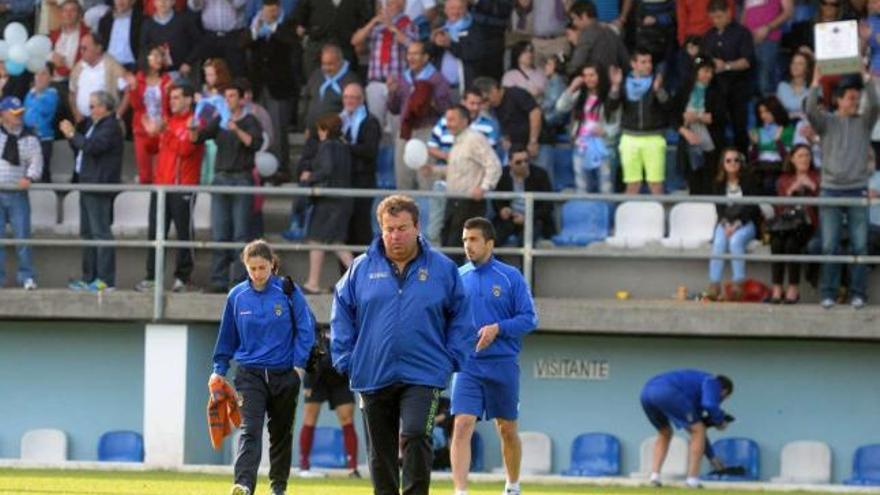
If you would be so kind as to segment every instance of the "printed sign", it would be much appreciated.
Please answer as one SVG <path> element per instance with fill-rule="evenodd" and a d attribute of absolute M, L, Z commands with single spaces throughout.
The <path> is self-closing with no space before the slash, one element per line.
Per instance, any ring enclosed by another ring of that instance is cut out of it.
<path fill-rule="evenodd" d="M 548 358 L 546 359 L 540 359 L 535 363 L 534 370 L 534 377 L 537 379 L 558 379 L 581 380 L 608 380 L 610 373 L 610 364 L 605 360 L 574 359 L 570 358 Z"/>
<path fill-rule="evenodd" d="M 857 73 L 861 72 L 862 63 L 859 54 L 859 43 L 858 24 L 856 20 L 819 23 L 814 25 L 815 43 L 814 51 L 816 55 L 817 64 L 823 75 Z"/>

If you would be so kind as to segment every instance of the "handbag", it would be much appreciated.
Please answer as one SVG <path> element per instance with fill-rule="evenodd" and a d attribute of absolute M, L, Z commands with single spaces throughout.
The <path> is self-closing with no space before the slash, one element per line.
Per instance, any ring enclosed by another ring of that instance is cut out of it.
<path fill-rule="evenodd" d="M 777 215 L 773 219 L 768 225 L 768 230 L 772 233 L 786 233 L 796 231 L 808 227 L 811 223 L 804 206 L 800 205 L 791 205 L 783 208 L 783 210 Z"/>

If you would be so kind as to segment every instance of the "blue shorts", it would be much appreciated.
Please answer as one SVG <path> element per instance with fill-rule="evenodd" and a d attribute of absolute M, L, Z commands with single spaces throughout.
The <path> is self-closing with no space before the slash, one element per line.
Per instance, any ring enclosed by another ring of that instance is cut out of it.
<path fill-rule="evenodd" d="M 699 421 L 700 417 L 691 403 L 690 399 L 684 395 L 676 388 L 662 383 L 650 382 L 643 388 L 640 399 L 643 409 L 651 424 L 658 430 L 669 427 L 671 421 L 677 428 L 686 429 L 691 425 Z"/>
<path fill-rule="evenodd" d="M 470 360 L 464 370 L 454 375 L 452 385 L 451 414 L 468 414 L 484 419 L 497 418 L 501 419 L 514 420 L 518 419 L 519 401 L 519 382 L 520 370 L 517 361 L 490 361 Z"/>

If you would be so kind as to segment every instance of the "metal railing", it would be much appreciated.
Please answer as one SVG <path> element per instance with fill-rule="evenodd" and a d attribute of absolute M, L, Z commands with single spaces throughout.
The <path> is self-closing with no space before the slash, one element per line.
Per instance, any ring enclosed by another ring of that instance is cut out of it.
<path fill-rule="evenodd" d="M 854 198 L 752 196 L 733 198 L 721 196 L 649 195 L 605 194 L 584 193 L 488 192 L 484 199 L 522 199 L 525 204 L 522 247 L 500 247 L 495 250 L 498 254 L 522 256 L 522 273 L 529 284 L 533 282 L 534 258 L 595 258 L 676 260 L 741 259 L 760 262 L 785 262 L 871 264 L 880 263 L 880 256 L 830 255 L 804 255 L 730 254 L 714 255 L 710 253 L 679 251 L 644 253 L 624 249 L 598 252 L 579 247 L 537 248 L 534 243 L 535 201 L 563 202 L 570 200 L 586 200 L 619 203 L 630 201 L 653 201 L 664 203 L 696 202 L 718 204 L 756 204 L 824 206 L 858 206 L 867 207 L 880 203 L 878 198 Z M 14 239 L 0 238 L 0 246 L 19 245 L 62 247 L 110 246 L 128 248 L 151 248 L 155 250 L 155 286 L 153 296 L 153 319 L 157 321 L 164 317 L 164 278 L 165 250 L 171 248 L 216 249 L 242 249 L 244 243 L 205 241 L 173 241 L 165 238 L 165 214 L 167 193 L 241 194 L 292 197 L 315 197 L 375 198 L 395 194 L 405 194 L 418 198 L 465 199 L 469 197 L 438 191 L 416 191 L 314 188 L 298 187 L 178 186 L 122 184 L 57 184 L 37 183 L 30 186 L 32 190 L 95 192 L 113 193 L 135 191 L 156 193 L 156 240 L 96 240 L 44 238 Z M 277 251 L 342 250 L 363 251 L 367 246 L 292 242 L 272 245 Z M 0 184 L 0 191 L 22 191 L 13 184 Z M 461 254 L 461 248 L 441 247 L 442 252 Z"/>

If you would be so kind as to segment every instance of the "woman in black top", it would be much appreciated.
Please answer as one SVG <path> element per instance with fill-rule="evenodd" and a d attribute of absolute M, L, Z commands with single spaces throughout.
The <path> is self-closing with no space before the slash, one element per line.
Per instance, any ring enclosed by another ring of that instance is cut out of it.
<path fill-rule="evenodd" d="M 341 139 L 342 121 L 338 114 L 326 114 L 317 120 L 316 125 L 319 143 L 317 154 L 311 164 L 311 170 L 302 172 L 300 182 L 312 187 L 333 188 L 351 188 L 351 151 Z M 324 196 L 312 198 L 313 208 L 306 238 L 310 243 L 319 244 L 344 243 L 347 237 L 349 220 L 352 214 L 353 203 L 351 198 Z M 320 250 L 310 250 L 309 258 L 310 264 L 307 282 L 301 287 L 306 294 L 321 293 L 320 278 L 324 257 L 324 252 Z M 335 251 L 337 256 L 347 269 L 353 258 L 351 251 Z"/>

